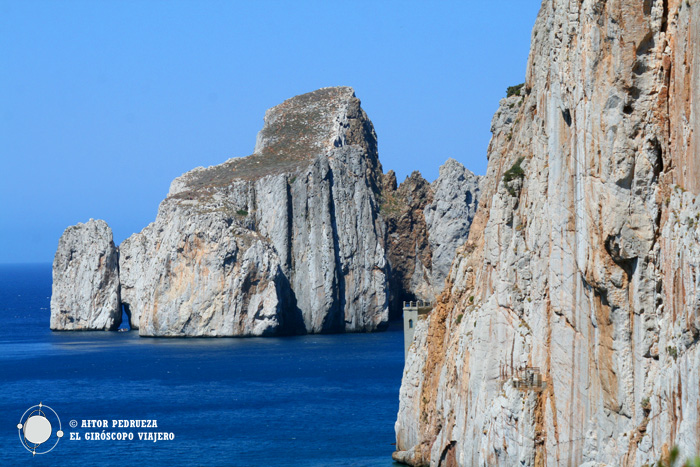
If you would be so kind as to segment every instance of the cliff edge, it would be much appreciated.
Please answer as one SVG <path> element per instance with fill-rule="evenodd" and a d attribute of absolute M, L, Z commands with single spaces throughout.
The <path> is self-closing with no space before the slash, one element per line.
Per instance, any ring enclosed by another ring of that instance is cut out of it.
<path fill-rule="evenodd" d="M 525 84 L 502 102 L 493 120 L 487 173 L 467 243 L 458 252 L 438 304 L 424 326 L 418 326 L 405 368 L 396 427 L 398 460 L 413 465 L 609 465 L 640 466 L 664 458 L 675 444 L 684 458 L 700 453 L 700 297 L 698 293 L 700 194 L 699 148 L 700 120 L 700 4 L 696 1 L 653 0 L 583 1 L 545 0 L 535 24 Z"/>

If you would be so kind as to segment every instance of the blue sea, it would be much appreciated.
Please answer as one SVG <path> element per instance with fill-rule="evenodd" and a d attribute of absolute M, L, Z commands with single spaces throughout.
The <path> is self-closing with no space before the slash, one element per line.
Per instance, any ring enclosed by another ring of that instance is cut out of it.
<path fill-rule="evenodd" d="M 392 466 L 394 428 L 403 363 L 403 338 L 400 326 L 394 325 L 384 333 L 267 338 L 173 339 L 139 338 L 136 332 L 50 332 L 49 327 L 51 284 L 51 265 L 0 265 L 0 466 L 26 465 L 47 466 Z M 56 412 L 57 418 L 44 407 L 53 430 L 49 440 L 37 448 L 37 453 L 58 442 L 50 453 L 33 455 L 23 447 L 18 427 L 26 410 L 40 403 Z M 113 420 L 156 420 L 157 428 L 113 428 Z M 104 432 L 107 436 L 132 432 L 133 440 L 85 439 Z M 138 432 L 147 437 L 166 432 L 175 438 L 156 442 L 138 439 Z M 108 427 L 83 428 L 83 420 L 107 420 Z M 56 438 L 58 419 L 65 436 Z"/>

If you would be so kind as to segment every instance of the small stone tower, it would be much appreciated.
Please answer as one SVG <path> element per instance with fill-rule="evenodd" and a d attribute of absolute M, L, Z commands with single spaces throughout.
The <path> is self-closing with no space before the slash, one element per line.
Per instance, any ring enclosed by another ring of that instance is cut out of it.
<path fill-rule="evenodd" d="M 418 319 L 424 319 L 432 309 L 432 304 L 429 302 L 418 301 L 416 302 L 403 302 L 404 341 L 405 357 L 407 357 L 409 349 L 413 340 L 416 324 L 417 326 Z"/>

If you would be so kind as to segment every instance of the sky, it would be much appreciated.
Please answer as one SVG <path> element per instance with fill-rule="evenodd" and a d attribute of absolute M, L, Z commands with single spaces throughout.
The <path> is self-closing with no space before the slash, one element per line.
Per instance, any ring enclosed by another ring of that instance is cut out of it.
<path fill-rule="evenodd" d="M 382 168 L 395 171 L 400 182 L 416 169 L 430 182 L 438 176 L 439 166 L 452 157 L 477 174 L 485 174 L 491 120 L 507 87 L 524 81 L 531 32 L 540 4 L 539 0 L 463 1 L 238 1 L 70 1 L 0 0 L 0 263 L 51 262 L 65 227 L 94 218 L 105 219 L 113 230 L 116 245 L 154 220 L 172 179 L 195 167 L 213 165 L 252 153 L 265 110 L 293 96 L 328 86 L 352 86 L 377 131 Z"/>

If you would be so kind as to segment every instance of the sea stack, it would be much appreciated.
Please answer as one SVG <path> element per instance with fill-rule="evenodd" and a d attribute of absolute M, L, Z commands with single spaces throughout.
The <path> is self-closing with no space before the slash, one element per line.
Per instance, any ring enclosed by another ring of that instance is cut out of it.
<path fill-rule="evenodd" d="M 267 111 L 253 155 L 231 159 L 218 166 L 194 169 L 173 181 L 166 199 L 161 203 L 156 221 L 120 245 L 122 300 L 130 316 L 130 322 L 143 336 L 226 336 L 374 331 L 383 327 L 388 320 L 387 281 L 383 223 L 379 215 L 377 197 L 381 175 L 375 130 L 350 87 L 333 87 L 294 97 Z"/>
<path fill-rule="evenodd" d="M 67 228 L 61 236 L 53 264 L 53 275 L 50 328 L 54 330 L 114 330 L 118 328 L 122 319 L 119 291 L 118 257 L 111 230 L 105 221 L 91 219 L 86 223 L 81 223 Z"/>
<path fill-rule="evenodd" d="M 377 136 L 351 87 L 332 87 L 297 96 L 267 111 L 252 156 L 231 159 L 213 167 L 193 169 L 173 181 L 153 223 L 125 240 L 118 248 L 117 305 L 96 300 L 84 305 L 94 309 L 124 309 L 131 327 L 144 336 L 261 336 L 313 333 L 370 332 L 383 329 L 388 323 L 390 290 L 396 317 L 401 315 L 401 299 L 433 300 L 442 289 L 452 255 L 465 240 L 477 205 L 480 179 L 451 158 L 440 170 L 440 177 L 430 185 L 417 171 L 397 188 L 394 173 L 383 175 L 377 152 Z M 90 239 L 80 237 L 72 249 L 90 251 Z M 67 277 L 54 287 L 71 286 L 73 278 Z M 70 308 L 64 310 L 64 321 L 75 319 Z"/>

